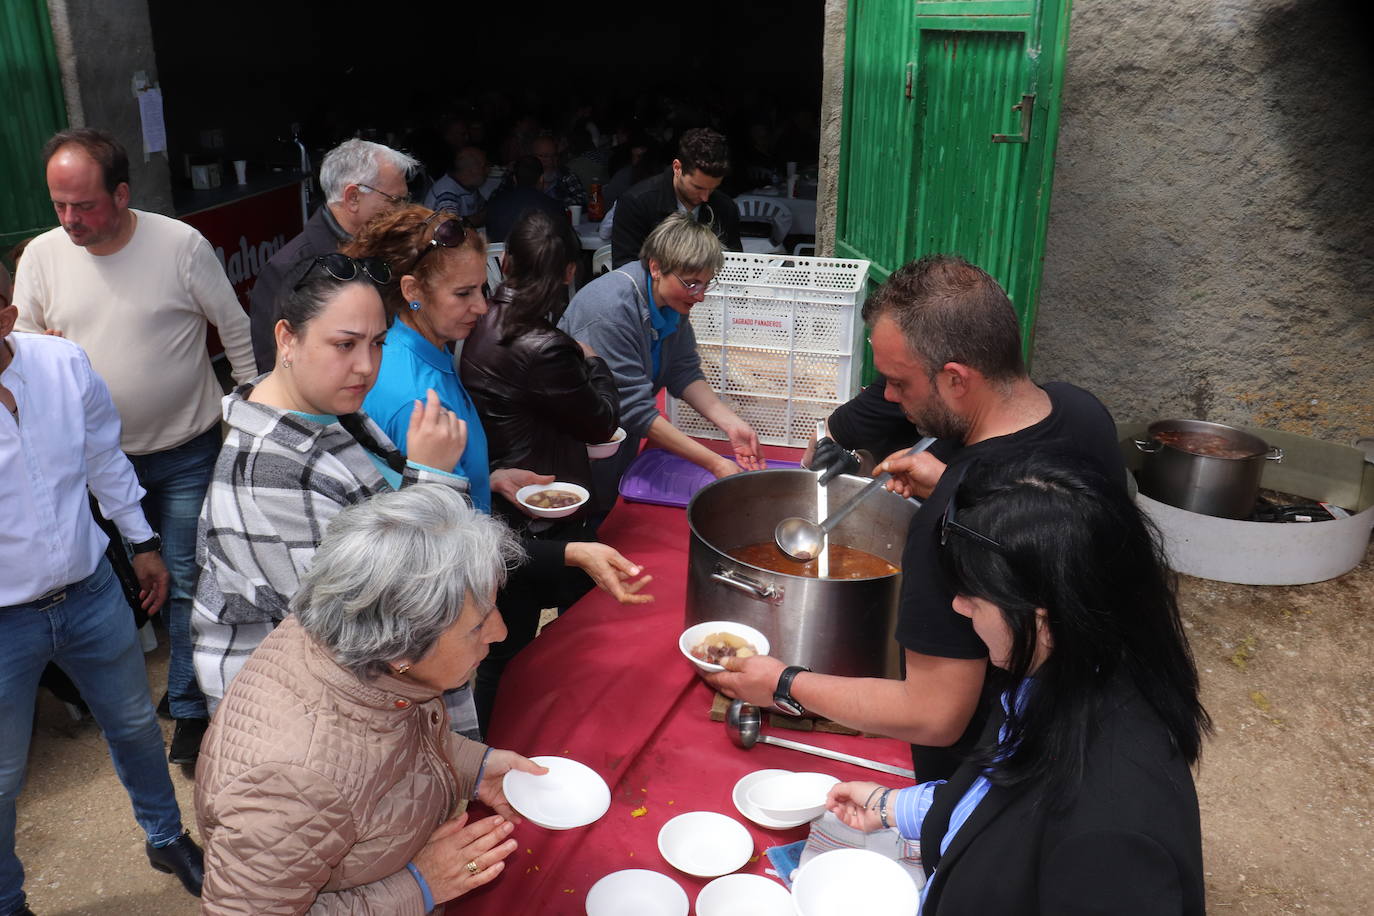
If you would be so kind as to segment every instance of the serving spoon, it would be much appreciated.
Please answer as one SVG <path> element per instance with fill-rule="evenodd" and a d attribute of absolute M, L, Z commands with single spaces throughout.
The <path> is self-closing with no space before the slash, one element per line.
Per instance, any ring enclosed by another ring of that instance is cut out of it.
<path fill-rule="evenodd" d="M 775 529 L 775 542 L 781 551 L 797 561 L 810 561 L 819 555 L 830 532 L 866 498 L 892 478 L 891 472 L 884 472 L 876 477 L 857 494 L 820 524 L 798 517 L 788 517 L 779 522 Z M 901 457 L 916 455 L 926 450 L 936 441 L 934 437 L 924 437 Z"/>
<path fill-rule="evenodd" d="M 786 748 L 914 780 L 914 771 L 829 749 L 761 734 L 761 714 L 759 708 L 736 699 L 731 702 L 726 714 L 726 729 L 733 743 L 746 750 L 760 743 Z"/>

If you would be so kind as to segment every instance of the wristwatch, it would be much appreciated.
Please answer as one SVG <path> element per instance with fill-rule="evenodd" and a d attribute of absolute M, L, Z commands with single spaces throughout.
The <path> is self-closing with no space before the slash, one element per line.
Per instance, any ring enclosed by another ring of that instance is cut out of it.
<path fill-rule="evenodd" d="M 798 674 L 804 672 L 810 673 L 811 669 L 801 666 L 789 666 L 780 674 L 773 697 L 773 702 L 776 707 L 787 715 L 798 717 L 806 715 L 806 709 L 791 694 L 791 686 L 793 681 Z"/>
<path fill-rule="evenodd" d="M 156 532 L 149 539 L 141 542 L 135 543 L 131 545 L 132 553 L 136 555 L 158 551 L 161 549 L 162 540 Z"/>

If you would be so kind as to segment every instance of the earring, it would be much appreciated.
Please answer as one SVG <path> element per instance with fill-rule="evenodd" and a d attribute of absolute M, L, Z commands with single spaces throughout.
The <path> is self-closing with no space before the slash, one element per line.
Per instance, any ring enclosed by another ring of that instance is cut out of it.
<path fill-rule="evenodd" d="M 410 310 L 415 311 L 419 311 L 421 308 L 421 302 L 418 300 L 411 300 L 408 304 Z"/>
<path fill-rule="evenodd" d="M 393 670 L 396 675 L 403 675 L 410 669 L 411 665 L 407 663 L 396 666 Z"/>
<path fill-rule="evenodd" d="M 291 368 L 292 362 L 288 359 L 283 359 L 282 363 L 283 367 L 287 369 Z"/>

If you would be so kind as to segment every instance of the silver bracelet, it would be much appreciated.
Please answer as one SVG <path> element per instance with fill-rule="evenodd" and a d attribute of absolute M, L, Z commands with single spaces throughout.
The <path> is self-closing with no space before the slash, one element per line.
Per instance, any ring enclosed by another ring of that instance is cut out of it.
<path fill-rule="evenodd" d="M 891 788 L 886 788 L 883 792 L 879 800 L 879 812 L 880 822 L 885 829 L 891 829 L 891 825 L 888 820 L 887 803 L 888 797 L 892 790 Z"/>

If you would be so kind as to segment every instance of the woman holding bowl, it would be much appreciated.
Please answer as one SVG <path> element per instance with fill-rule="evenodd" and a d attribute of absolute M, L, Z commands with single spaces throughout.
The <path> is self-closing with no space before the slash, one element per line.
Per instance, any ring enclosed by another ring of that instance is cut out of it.
<path fill-rule="evenodd" d="M 627 440 L 613 457 L 594 464 L 596 512 L 603 516 L 614 504 L 621 476 L 638 453 L 643 440 L 685 458 L 710 471 L 717 478 L 766 466 L 756 433 L 710 389 L 701 370 L 693 328 L 686 318 L 694 305 L 703 300 L 723 262 L 719 240 L 708 226 L 698 223 L 688 214 L 680 211 L 664 219 L 645 239 L 638 262 L 627 264 L 590 282 L 574 297 L 558 326 L 572 337 L 590 346 L 610 367 L 619 392 L 621 424 L 627 431 Z M 726 433 L 734 452 L 734 461 L 712 451 L 675 428 L 657 409 L 656 396 L 664 387 Z"/>
<path fill-rule="evenodd" d="M 329 520 L 344 508 L 377 494 L 432 480 L 466 492 L 467 481 L 446 472 L 464 451 L 465 423 L 440 405 L 433 391 L 406 416 L 410 461 L 360 408 L 377 375 L 388 324 L 377 286 L 391 279 L 386 262 L 329 254 L 301 262 L 292 271 L 275 330 L 277 349 L 275 370 L 239 387 L 224 399 L 223 414 L 228 430 L 199 519 L 197 561 L 200 571 L 192 609 L 195 674 L 213 710 L 226 687 L 253 651 L 288 614 L 288 604 Z"/>
<path fill-rule="evenodd" d="M 292 615 L 261 644 L 230 686 L 207 734 L 197 771 L 195 809 L 207 852 L 202 914 L 425 913 L 498 877 L 516 844 L 509 836 L 518 819 L 505 800 L 501 778 L 512 769 L 538 774 L 548 771 L 512 751 L 494 750 L 447 731 L 441 694 L 466 682 L 491 643 L 505 634 L 493 601 L 508 566 L 521 552 L 505 525 L 470 508 L 457 490 L 428 484 L 378 495 L 335 515 L 291 603 Z M 470 799 L 480 800 L 496 814 L 474 819 L 463 809 Z"/>
<path fill-rule="evenodd" d="M 918 840 L 927 877 L 920 914 L 1205 913 L 1198 804 L 1191 771 L 1211 723 L 1198 698 L 1198 678 L 1180 619 L 1173 584 L 1152 528 L 1127 495 L 1075 459 L 1041 455 L 1000 465 L 974 464 L 951 498 L 940 532 L 958 612 L 969 617 L 1004 680 L 1000 714 L 993 716 L 979 751 L 949 779 L 896 790 L 865 782 L 839 784 L 831 790 L 828 806 L 843 822 L 865 831 L 894 826 L 907 840 Z"/>

